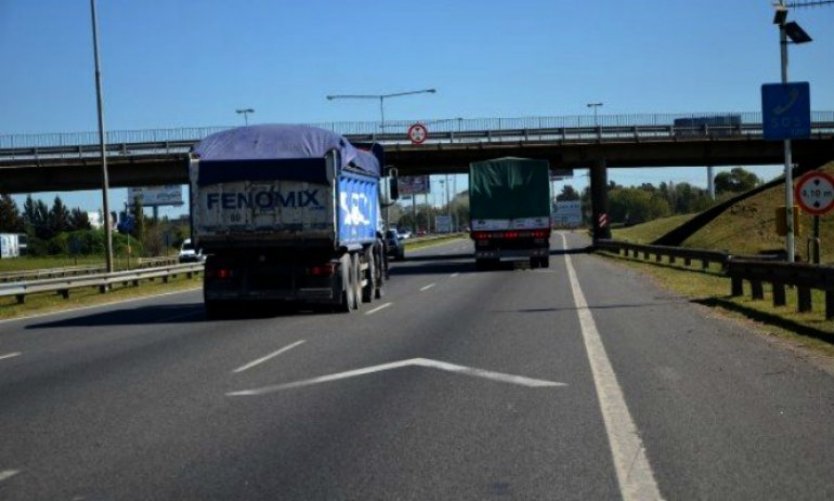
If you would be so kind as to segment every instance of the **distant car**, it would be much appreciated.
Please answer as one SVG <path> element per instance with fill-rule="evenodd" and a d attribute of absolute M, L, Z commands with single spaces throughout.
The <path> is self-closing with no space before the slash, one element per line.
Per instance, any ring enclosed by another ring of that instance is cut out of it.
<path fill-rule="evenodd" d="M 403 260 L 405 251 L 404 243 L 396 230 L 387 230 L 385 234 L 385 242 L 386 254 L 396 260 Z"/>
<path fill-rule="evenodd" d="M 181 246 L 178 257 L 180 263 L 194 262 L 198 262 L 203 261 L 204 257 L 201 250 L 196 249 L 192 243 L 191 239 L 186 239 Z"/>
<path fill-rule="evenodd" d="M 406 230 L 406 231 L 397 232 L 400 238 L 401 239 L 407 239 L 411 238 L 412 234 L 411 232 Z"/>

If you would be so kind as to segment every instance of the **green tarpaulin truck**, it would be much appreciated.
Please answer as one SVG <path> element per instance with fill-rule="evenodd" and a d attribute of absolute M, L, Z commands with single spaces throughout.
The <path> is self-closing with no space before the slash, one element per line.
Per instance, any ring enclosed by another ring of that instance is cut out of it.
<path fill-rule="evenodd" d="M 507 157 L 470 164 L 469 176 L 471 228 L 470 236 L 475 244 L 476 268 L 485 269 L 502 261 L 529 260 L 532 268 L 549 266 L 550 213 L 551 209 L 550 176 L 549 162 L 540 160 Z"/>

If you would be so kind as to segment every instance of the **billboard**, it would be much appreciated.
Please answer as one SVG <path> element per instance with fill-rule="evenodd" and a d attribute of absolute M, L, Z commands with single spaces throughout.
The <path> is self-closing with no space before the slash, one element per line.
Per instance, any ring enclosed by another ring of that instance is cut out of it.
<path fill-rule="evenodd" d="M 555 227 L 567 227 L 569 228 L 581 226 L 582 222 L 582 214 L 581 201 L 557 201 L 553 203 L 552 218 L 552 222 Z"/>
<path fill-rule="evenodd" d="M 435 231 L 438 233 L 450 233 L 453 231 L 452 226 L 452 218 L 447 215 L 436 215 L 435 218 Z"/>
<path fill-rule="evenodd" d="M 430 193 L 430 178 L 427 174 L 422 176 L 402 176 L 398 177 L 398 187 L 400 196 L 409 196 L 419 194 L 426 194 Z"/>
<path fill-rule="evenodd" d="M 139 198 L 140 203 L 143 207 L 164 206 L 174 206 L 183 205 L 182 193 L 182 189 L 181 185 L 163 185 L 165 186 L 143 187 L 136 187 L 128 188 L 128 192 L 127 197 L 128 201 L 128 205 L 132 205 L 135 199 Z"/>

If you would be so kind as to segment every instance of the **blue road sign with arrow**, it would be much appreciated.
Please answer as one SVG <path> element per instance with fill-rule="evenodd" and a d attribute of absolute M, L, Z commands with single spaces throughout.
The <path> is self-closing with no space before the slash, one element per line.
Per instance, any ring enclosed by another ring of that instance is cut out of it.
<path fill-rule="evenodd" d="M 809 138 L 811 134 L 810 87 L 809 82 L 762 84 L 763 135 L 765 140 L 777 140 Z"/>

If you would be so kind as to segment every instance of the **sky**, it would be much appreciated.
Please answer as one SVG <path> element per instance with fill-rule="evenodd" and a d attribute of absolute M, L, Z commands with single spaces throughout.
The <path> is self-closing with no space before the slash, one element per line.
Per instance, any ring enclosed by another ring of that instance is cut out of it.
<path fill-rule="evenodd" d="M 325 100 L 327 94 L 379 94 L 433 88 L 438 92 L 386 100 L 386 120 L 583 115 L 591 113 L 586 103 L 603 102 L 599 114 L 727 112 L 760 111 L 760 84 L 779 81 L 779 47 L 771 0 L 477 0 L 365 1 L 289 0 L 97 0 L 106 127 L 110 130 L 170 128 L 243 124 L 235 109 L 254 108 L 249 123 L 305 123 L 379 120 L 379 107 L 374 101 Z M 0 0 L 0 134 L 94 131 L 97 127 L 90 8 L 88 0 Z M 790 80 L 810 82 L 813 110 L 834 110 L 834 5 L 791 10 L 791 16 L 814 38 L 814 43 L 790 47 Z M 706 169 L 612 169 L 609 178 L 624 186 L 671 181 L 706 186 Z M 66 203 L 93 211 L 101 205 L 98 192 L 61 193 Z M 122 206 L 126 197 L 125 189 L 112 189 L 111 206 Z M 782 171 L 780 166 L 753 169 L 768 180 Z M 582 170 L 569 183 L 580 189 L 589 181 Z M 169 216 L 184 212 L 179 208 L 162 211 Z M 463 175 L 455 185 L 466 188 Z M 439 193 L 438 177 L 431 188 Z"/>

